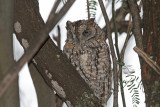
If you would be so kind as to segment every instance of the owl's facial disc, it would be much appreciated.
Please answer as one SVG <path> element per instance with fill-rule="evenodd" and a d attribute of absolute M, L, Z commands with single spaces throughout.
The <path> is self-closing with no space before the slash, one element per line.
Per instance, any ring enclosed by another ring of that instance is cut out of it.
<path fill-rule="evenodd" d="M 95 29 L 91 27 L 92 28 L 87 28 L 81 33 L 83 34 L 79 36 L 80 38 L 80 40 L 81 42 L 88 41 L 93 38 L 95 37 L 96 33 Z"/>
<path fill-rule="evenodd" d="M 73 23 L 69 21 L 68 20 L 66 24 L 67 34 L 67 39 L 69 42 L 76 43 L 80 43 L 85 42 L 95 37 L 96 35 L 96 31 L 93 25 L 93 23 L 91 20 L 90 22 L 83 20 L 79 20 L 81 21 L 73 22 Z"/>

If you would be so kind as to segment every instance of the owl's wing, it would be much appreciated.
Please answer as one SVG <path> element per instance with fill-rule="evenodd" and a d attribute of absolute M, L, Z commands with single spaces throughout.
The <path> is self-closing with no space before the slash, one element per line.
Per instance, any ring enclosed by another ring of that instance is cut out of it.
<path fill-rule="evenodd" d="M 74 47 L 73 44 L 66 42 L 66 43 L 63 48 L 63 52 L 67 55 L 68 58 L 70 58 L 73 48 Z"/>

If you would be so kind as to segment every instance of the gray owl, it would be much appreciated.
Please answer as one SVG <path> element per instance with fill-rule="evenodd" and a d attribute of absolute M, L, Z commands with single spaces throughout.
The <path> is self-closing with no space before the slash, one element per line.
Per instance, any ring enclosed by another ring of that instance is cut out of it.
<path fill-rule="evenodd" d="M 111 76 L 112 78 L 111 71 L 111 64 L 110 57 L 109 48 L 105 40 L 105 34 L 102 30 L 94 21 L 94 19 L 89 19 L 91 20 L 81 20 L 74 22 L 67 21 L 66 25 L 67 33 L 67 39 L 64 48 L 64 52 L 70 60 L 72 64 L 72 65 L 76 67 L 76 69 L 80 75 L 85 81 L 93 91 L 96 97 L 97 96 L 98 97 L 102 105 L 104 106 L 106 102 L 106 98 L 108 97 L 111 90 Z"/>

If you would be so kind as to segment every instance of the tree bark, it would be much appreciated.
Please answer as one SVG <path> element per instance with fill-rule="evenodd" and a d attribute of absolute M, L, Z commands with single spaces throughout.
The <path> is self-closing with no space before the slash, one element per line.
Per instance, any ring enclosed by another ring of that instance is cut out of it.
<path fill-rule="evenodd" d="M 53 42 L 50 37 L 32 60 L 31 64 L 35 63 L 34 64 L 34 65 L 38 70 L 45 80 L 48 85 L 53 89 L 54 88 L 60 97 L 66 102 L 69 107 L 72 106 L 84 106 L 101 107 L 101 106 L 98 101 L 98 98 L 95 97 L 93 93 L 89 87 L 80 76 L 67 58 L 59 49 Z M 31 45 L 32 42 L 36 37 L 38 33 L 43 27 L 44 23 L 40 15 L 38 7 L 38 3 L 37 0 L 22 0 L 24 1 L 19 0 L 15 0 L 16 6 L 15 4 L 16 11 L 15 20 L 14 18 L 15 23 L 19 22 L 19 27 L 15 27 L 15 32 L 18 39 L 22 46 L 25 48 L 27 41 L 27 46 Z"/>
<path fill-rule="evenodd" d="M 56 107 L 56 97 L 53 92 L 53 90 L 49 87 L 48 86 L 42 77 L 39 73 L 37 68 L 32 64 L 34 63 L 30 63 L 29 65 L 29 69 L 34 85 L 36 90 L 38 102 L 38 107 Z"/>
<path fill-rule="evenodd" d="M 143 44 L 144 50 L 150 57 L 153 60 L 159 65 L 160 65 L 160 30 L 159 32 L 160 26 L 160 1 L 158 0 L 143 0 L 143 27 L 144 31 L 143 38 Z M 146 102 L 146 107 L 159 107 L 160 105 L 159 100 L 160 102 L 160 76 L 152 69 L 146 64 L 148 63 L 143 62 L 142 65 L 142 80 L 144 87 Z"/>
<path fill-rule="evenodd" d="M 13 55 L 13 40 L 12 36 L 13 30 L 13 4 L 12 0 L 0 0 L 0 82 L 2 81 L 5 76 L 8 69 L 14 62 Z M 18 79 L 16 79 L 11 86 L 6 92 L 2 98 L 0 100 L 0 107 L 19 107 L 19 94 L 18 83 Z"/>
<path fill-rule="evenodd" d="M 33 64 L 32 62 L 30 65 L 29 63 L 29 70 L 35 87 L 38 101 L 38 107 L 56 107 L 55 104 L 55 96 L 52 89 L 48 87 L 41 75 L 38 72 L 38 70 Z M 34 4 L 34 2 L 30 1 L 24 1 L 18 0 L 14 0 L 15 4 L 14 9 L 15 7 L 14 19 L 15 17 L 14 21 L 15 21 L 14 27 L 18 26 L 18 25 L 15 25 L 19 23 L 16 19 L 17 19 L 24 15 L 22 14 L 28 15 L 28 12 L 34 12 L 35 7 L 37 10 L 38 8 L 38 3 Z M 27 27 L 33 28 L 29 26 L 26 26 L 26 27 L 25 31 L 26 29 L 29 33 L 29 29 Z M 19 29 L 16 29 L 20 32 L 21 31 L 20 28 L 20 24 L 19 27 Z M 32 13 L 30 16 L 30 17 L 34 17 Z M 35 27 L 34 24 L 33 27 Z M 33 23 L 32 21 L 31 23 Z M 36 18 L 35 19 L 36 21 Z"/>

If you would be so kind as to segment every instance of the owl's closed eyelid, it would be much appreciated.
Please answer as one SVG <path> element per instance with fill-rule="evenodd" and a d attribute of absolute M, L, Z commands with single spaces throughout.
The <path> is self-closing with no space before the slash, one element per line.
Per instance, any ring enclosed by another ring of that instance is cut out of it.
<path fill-rule="evenodd" d="M 88 34 L 89 32 L 89 30 L 84 30 L 83 34 Z"/>

